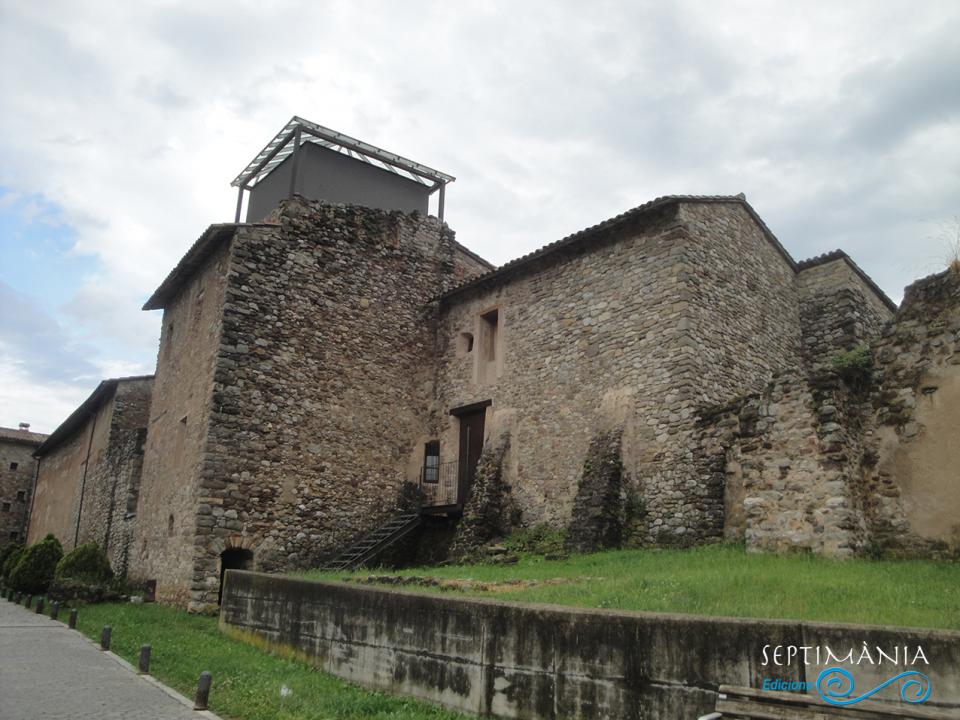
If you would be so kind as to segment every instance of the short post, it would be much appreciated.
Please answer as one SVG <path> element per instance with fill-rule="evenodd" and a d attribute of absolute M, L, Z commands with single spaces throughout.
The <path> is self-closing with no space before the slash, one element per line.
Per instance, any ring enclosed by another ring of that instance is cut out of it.
<path fill-rule="evenodd" d="M 68 621 L 68 629 L 76 629 L 77 617 L 78 612 L 76 608 L 70 610 Z"/>
<path fill-rule="evenodd" d="M 110 649 L 110 645 L 112 630 L 111 626 L 104 626 L 101 635 L 100 646 L 102 651 L 107 651 Z"/>
<path fill-rule="evenodd" d="M 39 597 L 37 601 L 35 611 L 36 614 L 42 614 L 45 606 L 45 601 L 43 597 Z"/>
<path fill-rule="evenodd" d="M 19 604 L 21 599 L 21 595 L 19 591 L 18 591 L 14 593 L 13 600 L 14 603 Z"/>
<path fill-rule="evenodd" d="M 207 671 L 202 671 L 199 677 L 194 707 L 195 710 L 208 710 L 209 697 L 212 681 L 212 677 L 211 673 Z"/>
<path fill-rule="evenodd" d="M 142 674 L 149 674 L 149 670 L 151 651 L 151 645 L 147 644 L 141 645 L 138 666 L 138 672 Z"/>
<path fill-rule="evenodd" d="M 60 606 L 59 608 L 59 602 L 55 601 L 51 603 L 50 616 L 52 620 L 58 620 Z"/>
<path fill-rule="evenodd" d="M 32 594 L 26 596 L 26 601 L 25 599 L 24 605 L 27 609 L 31 608 L 33 600 L 33 598 Z"/>

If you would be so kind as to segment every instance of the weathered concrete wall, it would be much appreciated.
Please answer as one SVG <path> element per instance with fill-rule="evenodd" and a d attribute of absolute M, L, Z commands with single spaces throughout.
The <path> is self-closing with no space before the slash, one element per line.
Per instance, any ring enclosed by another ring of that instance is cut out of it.
<path fill-rule="evenodd" d="M 228 245 L 224 244 L 215 251 L 164 311 L 139 493 L 137 531 L 128 574 L 135 580 L 157 580 L 157 598 L 167 602 L 185 604 L 188 600 L 193 572 L 194 544 L 201 478 L 214 386 L 214 371 L 219 351 L 223 306 L 230 263 Z"/>
<path fill-rule="evenodd" d="M 23 542 L 26 535 L 28 515 L 37 465 L 32 455 L 39 442 L 32 442 L 26 439 L 31 433 L 6 428 L 2 428 L 0 440 L 0 545 L 9 541 Z M 20 434 L 24 436 L 23 440 L 15 438 Z"/>
<path fill-rule="evenodd" d="M 100 540 L 91 534 L 96 528 L 90 523 L 84 524 L 84 512 L 88 507 L 87 502 L 97 491 L 94 480 L 97 475 L 97 468 L 103 463 L 109 448 L 111 418 L 113 414 L 113 403 L 109 400 L 102 404 L 71 437 L 41 459 L 27 542 L 33 543 L 52 533 L 58 538 L 66 552 L 89 540 Z M 81 487 L 84 493 L 84 507 L 81 506 Z M 80 524 L 78 542 L 78 520 Z"/>
<path fill-rule="evenodd" d="M 775 646 L 828 646 L 844 655 L 851 647 L 857 657 L 866 644 L 876 656 L 875 647 L 921 646 L 929 664 L 914 668 L 928 675 L 933 689 L 929 703 L 960 710 L 960 632 L 899 628 L 616 612 L 445 597 L 229 571 L 220 620 L 223 632 L 297 651 L 327 672 L 371 688 L 412 696 L 466 712 L 505 718 L 584 718 L 641 717 L 650 720 L 694 718 L 713 711 L 720 684 L 760 688 L 764 677 L 813 682 L 824 665 L 763 665 L 765 645 L 769 663 Z M 851 665 L 857 688 L 869 689 L 900 671 L 888 665 Z M 897 702 L 897 688 L 890 687 L 875 698 Z"/>

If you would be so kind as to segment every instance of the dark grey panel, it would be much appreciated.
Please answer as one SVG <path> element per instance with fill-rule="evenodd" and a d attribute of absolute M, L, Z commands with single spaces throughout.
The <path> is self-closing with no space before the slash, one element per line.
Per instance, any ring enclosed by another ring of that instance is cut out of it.
<path fill-rule="evenodd" d="M 306 198 L 353 204 L 382 209 L 427 214 L 430 189 L 426 186 L 342 154 L 311 143 L 305 143 L 300 151 L 296 192 Z M 257 222 L 270 213 L 289 193 L 292 158 L 288 158 L 250 191 L 246 222 Z"/>

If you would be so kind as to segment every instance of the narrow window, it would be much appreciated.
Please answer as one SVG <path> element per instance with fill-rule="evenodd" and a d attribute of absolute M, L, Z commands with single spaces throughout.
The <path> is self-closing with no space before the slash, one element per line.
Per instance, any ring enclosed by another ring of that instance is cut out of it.
<path fill-rule="evenodd" d="M 423 483 L 437 483 L 439 479 L 440 442 L 436 440 L 425 443 L 423 474 Z"/>
<path fill-rule="evenodd" d="M 9 536 L 10 540 L 17 541 L 19 538 L 19 532 L 17 531 L 10 531 Z"/>
<path fill-rule="evenodd" d="M 11 506 L 10 502 L 3 502 L 0 506 L 0 511 L 5 512 L 9 512 L 11 507 Z"/>
<path fill-rule="evenodd" d="M 167 529 L 168 537 L 173 537 L 174 533 L 174 517 L 171 513 L 168 518 Z"/>
<path fill-rule="evenodd" d="M 476 356 L 477 379 L 480 384 L 494 383 L 498 375 L 497 359 L 501 354 L 500 346 L 499 312 L 496 308 L 481 315 L 479 326 L 480 333 L 477 339 Z"/>
<path fill-rule="evenodd" d="M 26 491 L 22 490 L 21 490 L 17 492 L 17 494 L 16 499 L 21 502 L 24 502 L 26 498 Z"/>
<path fill-rule="evenodd" d="M 9 468 L 11 470 L 17 470 L 18 468 L 18 463 L 16 462 L 11 462 Z"/>

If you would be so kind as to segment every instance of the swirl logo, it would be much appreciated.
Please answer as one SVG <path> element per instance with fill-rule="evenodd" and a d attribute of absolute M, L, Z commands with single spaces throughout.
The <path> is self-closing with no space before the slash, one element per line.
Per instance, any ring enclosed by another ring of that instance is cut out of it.
<path fill-rule="evenodd" d="M 872 696 L 896 681 L 908 678 L 900 688 L 900 697 L 905 703 L 918 704 L 927 700 L 931 693 L 931 684 L 928 676 L 916 671 L 908 671 L 900 673 L 861 695 L 852 697 L 855 685 L 852 673 L 840 667 L 832 667 L 822 670 L 817 679 L 816 686 L 821 698 L 829 704 L 837 706 L 847 706 L 852 705 Z"/>

